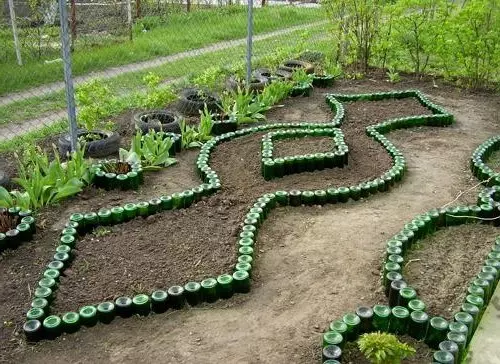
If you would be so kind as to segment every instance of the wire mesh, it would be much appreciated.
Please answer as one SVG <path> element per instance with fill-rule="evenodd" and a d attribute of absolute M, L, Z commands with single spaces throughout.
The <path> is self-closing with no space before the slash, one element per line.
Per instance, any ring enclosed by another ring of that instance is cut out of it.
<path fill-rule="evenodd" d="M 81 121 L 81 99 L 77 96 L 80 88 L 97 78 L 107 90 L 106 96 L 117 104 L 101 113 L 102 119 L 107 119 L 129 108 L 142 107 L 137 101 L 149 91 L 145 76 L 153 74 L 161 80 L 161 87 L 171 83 L 179 87 L 195 83 L 205 84 L 211 73 L 227 78 L 232 73 L 244 75 L 246 57 L 247 15 L 247 2 L 243 0 L 123 0 L 119 1 L 101 0 L 68 0 L 67 5 L 72 54 L 72 70 L 76 93 L 78 120 Z M 40 138 L 68 130 L 60 31 L 57 0 L 13 0 L 20 49 L 23 65 L 17 63 L 8 3 L 4 6 L 0 21 L 0 150 L 12 149 L 18 141 Z M 251 67 L 278 67 L 284 60 L 295 58 L 307 51 L 323 51 L 327 49 L 329 33 L 325 15 L 320 5 L 313 2 L 299 2 L 254 0 Z M 218 87 L 223 88 L 225 82 L 219 82 Z M 102 102 L 93 108 L 102 107 Z"/>

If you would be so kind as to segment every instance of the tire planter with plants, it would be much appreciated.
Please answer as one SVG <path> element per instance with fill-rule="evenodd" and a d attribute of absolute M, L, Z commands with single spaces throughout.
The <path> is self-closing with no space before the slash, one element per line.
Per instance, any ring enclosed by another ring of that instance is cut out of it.
<path fill-rule="evenodd" d="M 250 81 L 249 90 L 258 92 L 262 91 L 269 82 L 269 78 L 261 75 L 253 75 Z M 236 91 L 239 89 L 244 89 L 246 85 L 245 86 L 245 81 L 240 82 L 232 75 L 226 82 L 226 86 L 229 91 Z"/>
<path fill-rule="evenodd" d="M 269 79 L 270 78 L 273 76 L 272 71 L 268 68 L 258 68 L 252 72 L 252 76 L 257 77 L 264 77 Z"/>
<path fill-rule="evenodd" d="M 167 110 L 152 110 L 154 111 L 149 111 L 138 113 L 133 116 L 133 122 L 138 129 L 144 134 L 145 134 L 151 130 L 158 132 L 162 131 L 166 132 L 170 132 L 178 134 L 181 132 L 179 123 L 180 117 L 178 114 L 173 111 Z"/>
<path fill-rule="evenodd" d="M 313 77 L 313 86 L 316 87 L 324 88 L 333 86 L 335 79 L 336 78 L 332 75 L 318 75 L 314 74 Z"/>
<path fill-rule="evenodd" d="M 79 129 L 77 132 L 77 137 L 85 143 L 85 148 L 84 155 L 87 157 L 92 157 L 99 158 L 106 157 L 113 154 L 117 154 L 119 150 L 120 137 L 118 133 L 110 131 L 98 130 L 89 131 L 84 129 Z M 69 132 L 59 137 L 58 144 L 59 152 L 62 156 L 66 156 L 71 150 L 71 145 Z"/>
<path fill-rule="evenodd" d="M 306 73 L 307 74 L 313 74 L 314 72 L 314 65 L 310 63 L 305 61 L 295 60 L 289 60 L 285 62 L 278 68 L 287 71 L 291 73 L 296 70 L 301 69 L 303 69 Z"/>
<path fill-rule="evenodd" d="M 10 208 L 0 208 L 0 252 L 1 252 L 7 249 L 15 249 L 22 243 L 31 240 L 36 230 L 35 220 L 32 216 L 32 212 L 28 210 L 24 211 L 19 207 L 12 207 Z"/>
<path fill-rule="evenodd" d="M 143 171 L 141 165 L 111 159 L 109 160 L 104 160 L 92 166 L 95 173 L 94 183 L 96 187 L 103 188 L 107 190 L 115 189 L 130 190 L 132 189 L 137 190 L 139 185 L 143 183 Z"/>
<path fill-rule="evenodd" d="M 213 93 L 208 91 L 191 88 L 183 91 L 178 102 L 178 109 L 183 115 L 192 116 L 199 116 L 201 111 L 203 111 L 206 103 L 209 112 L 216 113 L 219 109 L 220 99 Z"/>

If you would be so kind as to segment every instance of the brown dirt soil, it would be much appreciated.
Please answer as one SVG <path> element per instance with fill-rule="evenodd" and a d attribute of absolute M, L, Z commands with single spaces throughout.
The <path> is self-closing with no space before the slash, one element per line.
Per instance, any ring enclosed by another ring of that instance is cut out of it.
<path fill-rule="evenodd" d="M 321 333 L 328 323 L 361 304 L 370 305 L 385 301 L 378 281 L 382 254 L 386 239 L 396 233 L 414 215 L 453 200 L 458 193 L 476 183 L 468 170 L 467 160 L 477 144 L 497 132 L 500 104 L 498 97 L 479 95 L 441 85 L 435 89 L 432 84 L 407 79 L 396 86 L 374 78 L 358 81 L 341 81 L 331 90 L 315 89 L 312 97 L 285 100 L 285 107 L 268 112 L 269 121 L 328 121 L 331 117 L 324 102 L 324 92 L 368 92 L 381 90 L 419 88 L 435 102 L 449 109 L 457 118 L 457 125 L 449 128 L 419 128 L 390 133 L 389 137 L 403 152 L 409 162 L 409 172 L 403 183 L 390 192 L 354 203 L 320 207 L 279 208 L 273 211 L 259 232 L 255 277 L 251 293 L 199 309 L 188 309 L 144 318 L 118 319 L 110 325 L 101 325 L 35 345 L 26 345 L 19 333 L 23 313 L 29 302 L 28 284 L 31 290 L 53 249 L 56 234 L 53 230 L 81 203 L 85 210 L 98 204 L 105 194 L 83 200 L 79 197 L 55 210 L 45 218 L 46 229 L 38 235 L 36 244 L 26 244 L 0 263 L 0 292 L 9 292 L 0 303 L 3 326 L 0 330 L 2 345 L 0 358 L 10 362 L 64 363 L 145 362 L 185 363 L 200 361 L 211 363 L 275 363 L 279 362 L 308 363 L 319 361 Z M 281 181 L 265 182 L 258 172 L 258 137 L 250 136 L 221 145 L 214 153 L 212 167 L 220 174 L 223 185 L 219 200 L 229 197 L 238 205 L 247 206 L 251 200 L 262 193 L 280 188 L 314 188 L 355 183 L 378 175 L 389 166 L 390 160 L 380 147 L 364 136 L 364 126 L 377 122 L 379 118 L 406 116 L 422 110 L 407 103 L 383 102 L 372 108 L 368 102 L 347 106 L 348 117 L 343 128 L 351 152 L 349 168 L 284 177 Z M 170 181 L 160 192 L 168 193 L 188 187 Z M 125 198 L 144 199 L 140 192 Z M 467 193 L 463 199 L 473 198 L 474 193 Z M 192 163 L 185 173 L 192 173 Z M 225 239 L 236 240 L 226 234 Z M 220 229 L 216 224 L 212 231 Z"/>
<path fill-rule="evenodd" d="M 274 148 L 273 153 L 273 158 L 300 155 L 330 152 L 334 150 L 334 140 L 330 137 L 300 137 L 302 138 L 297 138 L 278 140 L 274 141 L 273 144 Z"/>
<path fill-rule="evenodd" d="M 454 313 L 460 310 L 460 306 L 466 295 L 466 287 L 479 272 L 482 264 L 491 250 L 495 237 L 500 234 L 499 229 L 491 225 L 472 224 L 451 227 L 441 230 L 419 242 L 418 246 L 407 255 L 404 277 L 407 283 L 416 289 L 420 297 L 427 305 L 429 314 L 442 316 L 450 320 Z"/>
<path fill-rule="evenodd" d="M 409 336 L 405 335 L 406 336 L 398 336 L 398 339 L 402 342 L 408 344 L 416 350 L 416 353 L 412 356 L 408 358 L 401 361 L 402 364 L 415 364 L 430 363 L 432 360 L 432 352 L 426 344 L 421 341 L 418 341 L 413 338 Z M 357 343 L 348 343 L 344 348 L 342 352 L 342 362 L 346 364 L 371 364 L 364 356 L 358 348 Z"/>

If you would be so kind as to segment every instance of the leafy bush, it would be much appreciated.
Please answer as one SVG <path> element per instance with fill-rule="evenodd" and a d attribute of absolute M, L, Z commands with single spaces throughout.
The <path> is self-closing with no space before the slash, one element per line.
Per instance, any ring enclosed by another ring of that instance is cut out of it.
<path fill-rule="evenodd" d="M 71 154 L 67 162 L 62 163 L 55 146 L 53 148 L 55 158 L 49 162 L 49 156 L 38 147 L 33 147 L 26 150 L 22 160 L 18 158 L 18 165 L 19 177 L 12 180 L 23 189 L 9 192 L 4 188 L 0 186 L 0 206 L 4 207 L 19 206 L 25 209 L 38 209 L 44 206 L 56 203 L 63 199 L 76 194 L 80 192 L 84 186 L 90 183 L 93 177 L 92 173 L 89 167 L 90 163 L 84 159 L 84 148 L 79 148 Z"/>
<path fill-rule="evenodd" d="M 150 72 L 145 76 L 143 77 L 143 81 L 146 85 L 147 89 L 145 94 L 140 97 L 139 98 L 138 106 L 142 108 L 155 108 L 164 107 L 173 101 L 177 99 L 177 96 L 173 89 L 170 85 L 161 85 L 161 78 L 156 74 Z"/>
<path fill-rule="evenodd" d="M 401 343 L 395 335 L 379 332 L 363 334 L 358 341 L 358 346 L 360 350 L 369 361 L 373 364 L 397 364 L 401 363 L 401 360 L 414 355 L 415 349 L 405 343 Z"/>
<path fill-rule="evenodd" d="M 300 69 L 296 69 L 292 74 L 292 81 L 298 86 L 304 87 L 308 86 L 312 86 L 313 76 L 314 75 L 308 74 L 304 71 L 306 70 Z"/>
<path fill-rule="evenodd" d="M 158 170 L 176 163 L 176 159 L 170 157 L 169 151 L 173 144 L 172 138 L 170 138 L 165 132 L 158 132 L 151 130 L 145 135 L 139 130 L 132 139 L 130 151 L 120 148 L 119 153 L 121 161 L 132 162 L 141 162 L 142 166 L 144 170 Z"/>
<path fill-rule="evenodd" d="M 271 106 L 275 105 L 285 99 L 290 93 L 294 85 L 290 82 L 286 81 L 277 80 L 265 86 L 263 90 L 257 97 L 258 102 L 262 105 Z"/>
<path fill-rule="evenodd" d="M 120 103 L 117 97 L 113 95 L 108 86 L 104 83 L 102 79 L 94 79 L 82 84 L 76 88 L 76 99 L 78 108 L 77 121 L 80 127 L 82 127 L 88 130 L 94 130 L 98 128 L 111 129 L 113 124 L 106 123 L 102 122 L 108 117 L 119 111 L 120 107 Z"/>

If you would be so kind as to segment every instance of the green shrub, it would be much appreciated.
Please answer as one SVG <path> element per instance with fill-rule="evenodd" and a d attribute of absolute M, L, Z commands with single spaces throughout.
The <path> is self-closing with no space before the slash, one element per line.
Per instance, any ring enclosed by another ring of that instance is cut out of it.
<path fill-rule="evenodd" d="M 400 342 L 395 335 L 379 332 L 363 334 L 358 341 L 358 346 L 360 350 L 369 361 L 373 364 L 398 364 L 402 362 L 400 361 L 415 354 L 415 349 L 405 343 Z"/>

